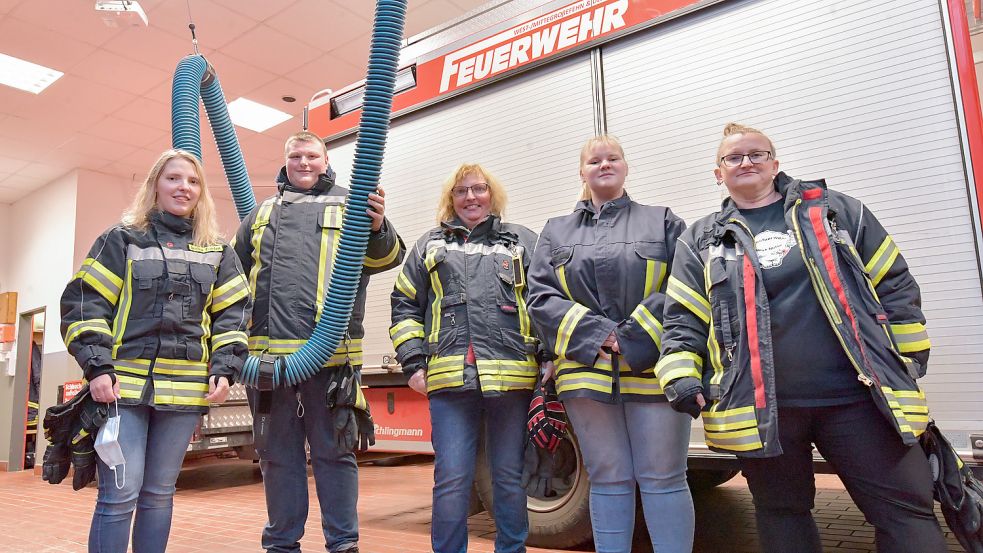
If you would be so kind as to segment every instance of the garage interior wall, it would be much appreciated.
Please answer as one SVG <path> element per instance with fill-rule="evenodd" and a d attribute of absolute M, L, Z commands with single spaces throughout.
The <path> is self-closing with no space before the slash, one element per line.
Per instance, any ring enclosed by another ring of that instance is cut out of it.
<path fill-rule="evenodd" d="M 5 276 L 4 291 L 18 291 L 17 314 L 45 307 L 49 316 L 48 329 L 57 327 L 57 307 L 61 292 L 71 271 L 76 215 L 76 194 L 79 176 L 77 172 L 72 172 L 39 189 L 9 206 L 8 217 L 3 218 L 7 230 L 2 241 L 7 254 L 3 263 Z M 0 376 L 0 427 L 0 451 L 5 456 L 11 446 L 11 412 L 23 401 L 24 391 L 20 392 L 21 401 L 15 403 L 15 378 L 4 371 Z M 45 333 L 44 353 L 46 369 L 50 358 L 65 350 L 57 331 Z M 15 353 L 8 363 L 15 367 L 17 362 Z M 52 373 L 59 363 L 51 360 Z M 14 351 L 20 349 L 21 344 L 15 344 Z M 11 460 L 0 458 L 0 462 Z"/>

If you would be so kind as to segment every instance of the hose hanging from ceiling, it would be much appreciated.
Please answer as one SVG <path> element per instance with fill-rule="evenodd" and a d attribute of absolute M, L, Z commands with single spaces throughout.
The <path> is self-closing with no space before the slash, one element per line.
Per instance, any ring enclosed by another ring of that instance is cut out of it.
<path fill-rule="evenodd" d="M 407 4 L 407 0 L 378 0 L 375 15 L 361 117 L 357 134 L 354 164 L 338 249 L 321 317 L 308 340 L 298 351 L 286 356 L 249 356 L 239 378 L 247 386 L 265 389 L 300 384 L 315 375 L 336 350 L 347 330 L 362 271 L 364 256 L 371 230 L 371 219 L 367 214 L 368 196 L 378 188 L 387 137 Z M 175 74 L 172 91 L 172 140 L 174 147 L 188 150 L 201 159 L 199 97 L 203 102 L 216 140 L 239 217 L 243 220 L 257 205 L 217 76 L 202 56 L 196 54 L 180 60 Z"/>

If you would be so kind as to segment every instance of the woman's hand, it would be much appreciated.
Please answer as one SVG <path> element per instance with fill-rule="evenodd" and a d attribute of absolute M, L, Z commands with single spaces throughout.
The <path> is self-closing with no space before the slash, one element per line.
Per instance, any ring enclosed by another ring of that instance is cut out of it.
<path fill-rule="evenodd" d="M 369 194 L 367 198 L 368 207 L 367 212 L 371 220 L 371 227 L 372 231 L 378 232 L 382 227 L 385 215 L 385 192 L 381 185 L 377 189 L 376 193 Z"/>
<path fill-rule="evenodd" d="M 205 399 L 211 403 L 221 404 L 226 401 L 230 391 L 230 386 L 228 378 L 224 376 L 213 376 L 209 378 L 209 392 L 206 396 Z"/>
<path fill-rule="evenodd" d="M 542 377 L 539 385 L 545 385 L 550 379 L 554 378 L 556 369 L 555 364 L 551 361 L 547 361 L 541 364 L 541 373 Z"/>
<path fill-rule="evenodd" d="M 611 358 L 609 351 L 615 353 L 620 353 L 620 349 L 615 332 L 613 331 L 605 340 L 602 344 L 598 354 L 601 359 L 610 360 Z"/>
<path fill-rule="evenodd" d="M 425 396 L 427 395 L 426 377 L 426 373 L 424 369 L 418 369 L 410 378 L 408 382 L 409 387 L 415 391 Z"/>
<path fill-rule="evenodd" d="M 89 384 L 90 395 L 94 401 L 104 403 L 112 403 L 121 397 L 120 392 L 120 386 L 118 380 L 114 383 L 113 378 L 110 374 L 102 374 L 92 380 Z"/>

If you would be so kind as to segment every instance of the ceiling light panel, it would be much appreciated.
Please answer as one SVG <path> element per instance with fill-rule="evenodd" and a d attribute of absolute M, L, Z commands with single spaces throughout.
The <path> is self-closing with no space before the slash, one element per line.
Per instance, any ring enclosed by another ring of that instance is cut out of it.
<path fill-rule="evenodd" d="M 0 53 L 0 83 L 5 85 L 36 94 L 38 94 L 64 75 L 62 72 L 7 55 Z"/>
<path fill-rule="evenodd" d="M 292 118 L 292 115 L 262 104 L 240 97 L 228 104 L 229 115 L 234 124 L 257 132 L 263 132 Z"/>

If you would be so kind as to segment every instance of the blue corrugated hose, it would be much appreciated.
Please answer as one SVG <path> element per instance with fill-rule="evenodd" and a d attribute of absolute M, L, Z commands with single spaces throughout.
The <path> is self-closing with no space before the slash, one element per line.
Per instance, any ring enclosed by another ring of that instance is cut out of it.
<path fill-rule="evenodd" d="M 364 256 L 371 229 L 371 218 L 367 215 L 368 197 L 378 186 L 387 135 L 406 10 L 408 0 L 378 0 L 372 38 L 362 111 L 356 142 L 354 165 L 339 245 L 321 317 L 310 338 L 300 350 L 288 356 L 272 359 L 272 371 L 261 371 L 261 358 L 251 356 L 247 359 L 239 379 L 249 387 L 264 387 L 262 381 L 271 377 L 273 387 L 299 384 L 316 374 L 337 348 L 347 330 L 361 275 Z M 172 130 L 174 147 L 188 150 L 201 157 L 198 106 L 199 89 L 220 151 L 240 220 L 255 208 L 255 200 L 232 124 L 229 119 L 221 88 L 213 72 L 208 72 L 204 57 L 188 56 L 178 64 L 173 87 Z"/>

